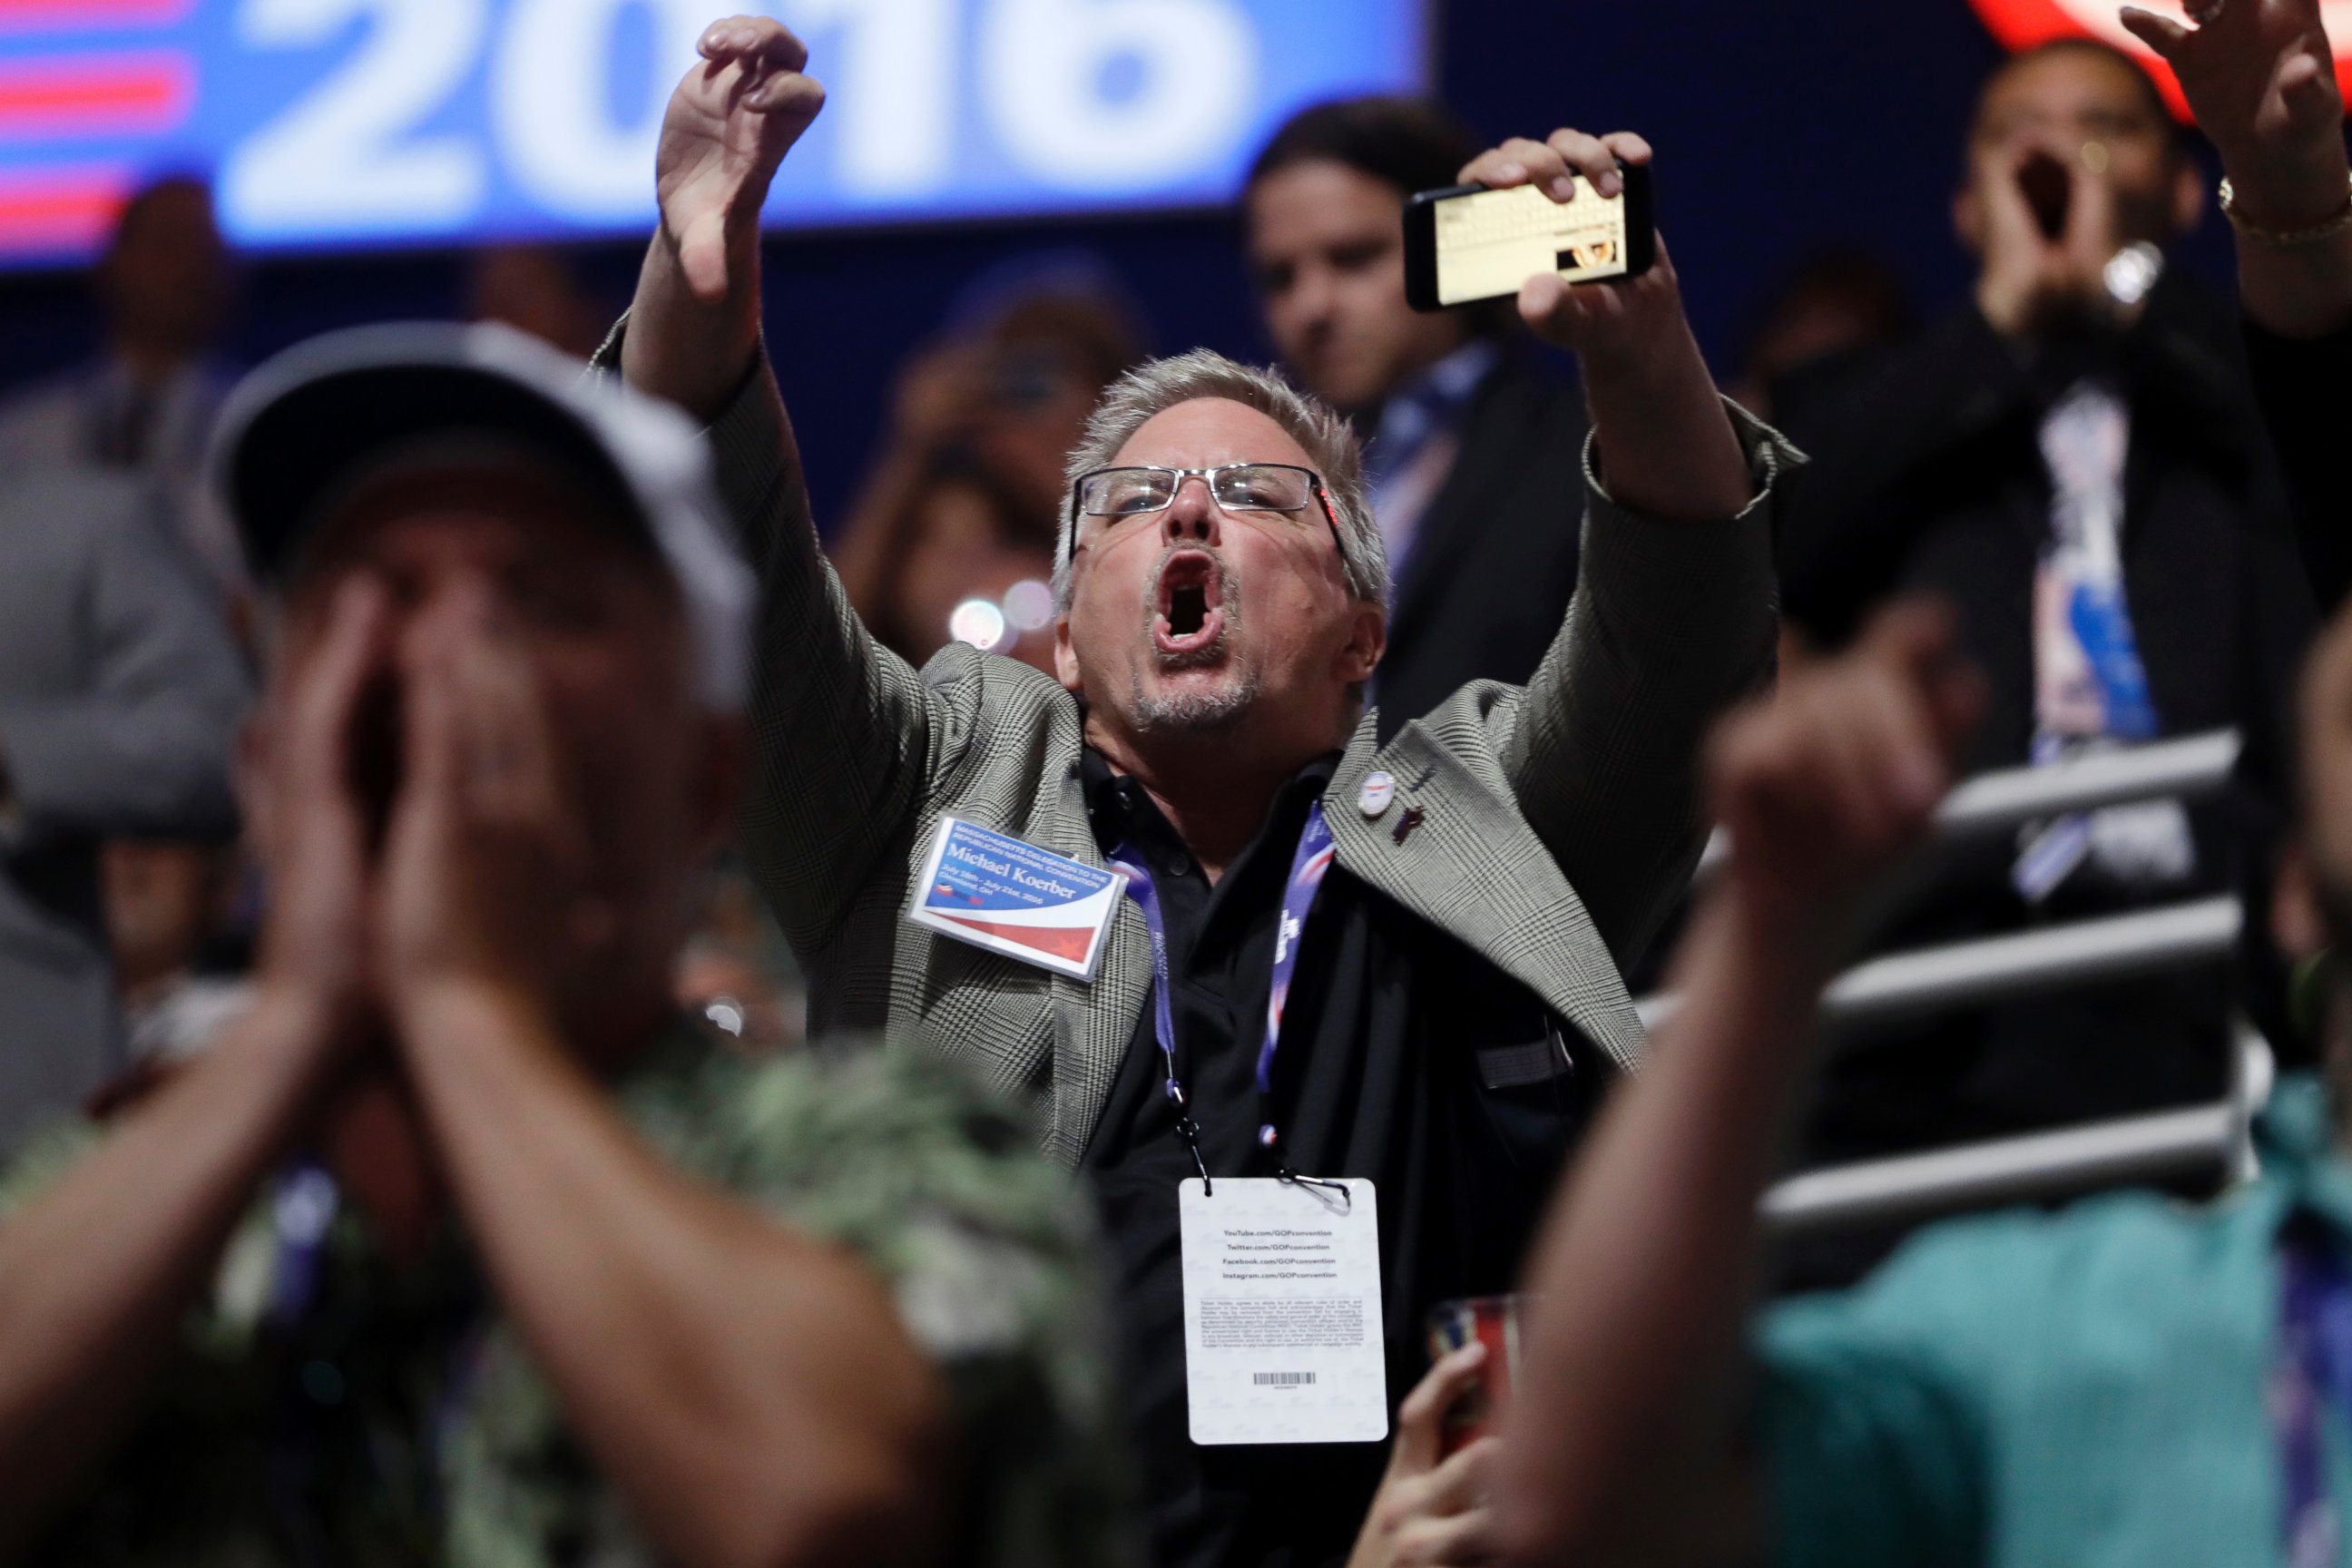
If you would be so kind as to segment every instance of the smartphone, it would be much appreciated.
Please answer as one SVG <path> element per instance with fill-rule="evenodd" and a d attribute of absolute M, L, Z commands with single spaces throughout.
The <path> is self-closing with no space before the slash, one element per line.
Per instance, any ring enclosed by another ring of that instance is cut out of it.
<path fill-rule="evenodd" d="M 1498 189 L 1470 185 L 1421 192 L 1409 198 L 1403 212 L 1407 300 L 1416 310 L 1430 311 L 1515 294 L 1529 276 L 1552 269 L 1572 284 L 1638 276 L 1653 266 L 1655 249 L 1653 189 L 1648 167 L 1619 164 L 1625 187 L 1619 197 L 1602 198 L 1579 175 L 1572 198 L 1562 204 L 1534 184 Z"/>

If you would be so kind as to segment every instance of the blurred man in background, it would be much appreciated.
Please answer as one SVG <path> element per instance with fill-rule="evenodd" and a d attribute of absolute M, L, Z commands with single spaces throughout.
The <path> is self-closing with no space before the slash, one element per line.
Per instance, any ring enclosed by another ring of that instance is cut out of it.
<path fill-rule="evenodd" d="M 733 824 L 740 797 L 751 582 L 724 540 L 705 449 L 690 424 L 499 328 L 362 329 L 283 355 L 230 403 L 220 471 L 278 634 L 243 779 L 273 888 L 251 1005 L 210 1045 L 105 1119 L 66 1121 L 0 1174 L 0 1552 L 88 1565 L 214 1563 L 985 1564 L 1093 1568 L 1120 1561 L 1083 1199 L 1024 1147 L 1016 1114 L 940 1063 L 869 1050 L 835 1061 L 744 1058 L 677 1013 L 671 984 L 698 865 Z"/>
<path fill-rule="evenodd" d="M 1310 107 L 1280 128 L 1255 158 L 1243 198 L 1247 251 L 1268 331 L 1286 368 L 1308 390 L 1348 416 L 1362 439 L 1373 504 L 1396 580 L 1387 647 L 1373 693 L 1386 735 L 1426 713 L 1471 679 L 1526 682 L 1549 647 L 1577 581 L 1585 413 L 1574 385 L 1533 363 L 1506 300 L 1429 315 L 1406 303 L 1401 205 L 1412 192 L 1451 185 L 1480 147 L 1469 132 L 1437 109 L 1411 100 L 1370 97 Z"/>
<path fill-rule="evenodd" d="M 828 534 L 827 552 L 855 608 L 882 645 L 919 666 L 952 637 L 1052 670 L 1052 551 L 1063 495 L 1063 463 L 1105 386 L 1143 355 L 1141 328 L 1107 269 L 1088 257 L 1051 255 L 1019 258 L 966 289 L 941 339 L 916 353 L 899 375 L 880 450 L 844 524 Z"/>
<path fill-rule="evenodd" d="M 467 285 L 469 320 L 510 326 L 583 362 L 595 349 L 613 310 L 583 281 L 577 268 L 560 247 L 545 244 L 508 244 L 486 247 L 470 258 Z"/>
<path fill-rule="evenodd" d="M 1859 247 L 1835 247 L 1804 258 L 1759 300 L 1731 395 L 1763 418 L 1781 418 L 1802 405 L 1805 389 L 1840 375 L 1864 355 L 1902 339 L 1912 329 L 1914 315 L 1907 290 L 1893 268 L 1874 252 Z"/>
<path fill-rule="evenodd" d="M 2070 39 L 2020 55 L 1995 72 L 1977 104 L 1954 220 L 1979 266 L 1973 299 L 1916 341 L 1857 370 L 1843 387 L 1786 410 L 1788 429 L 1816 458 L 1796 484 L 1782 552 L 1790 619 L 1820 645 L 1842 645 L 1888 595 L 1928 590 L 1957 607 L 1961 646 L 1988 676 L 1991 710 L 1965 758 L 1968 772 L 2046 763 L 2166 737 L 2235 727 L 2245 744 L 2241 790 L 2192 814 L 2166 800 L 2037 823 L 2020 837 L 1960 856 L 1896 913 L 1885 941 L 1907 945 L 2132 910 L 2236 887 L 2264 876 L 2284 808 L 2285 695 L 2312 621 L 2279 481 L 2245 380 L 2229 313 L 2164 259 L 2204 210 L 2202 178 L 2154 83 L 2130 58 L 2102 44 Z M 1838 1160 L 2220 1097 L 2226 1082 L 2231 990 L 2225 975 L 2179 973 L 1990 1008 L 1851 1048 L 1831 1073 L 1811 1152 Z"/>
<path fill-rule="evenodd" d="M 234 531 L 203 485 L 202 460 L 229 377 L 214 361 L 231 293 L 231 257 L 216 225 L 210 186 L 194 175 L 172 175 L 145 185 L 127 201 L 92 278 L 104 319 L 105 348 L 96 362 L 0 405 L 0 468 L 66 465 L 141 476 L 157 486 L 173 508 L 173 521 L 220 584 L 233 590 L 244 582 Z"/>
<path fill-rule="evenodd" d="M 0 1152 L 44 1116 L 69 1111 L 127 1065 L 122 1016 L 115 994 L 100 883 L 100 847 L 113 834 L 226 839 L 236 827 L 229 778 L 237 727 L 249 694 L 243 663 L 226 631 L 215 585 L 165 521 L 153 489 L 140 479 L 79 468 L 50 467 L 0 480 Z"/>

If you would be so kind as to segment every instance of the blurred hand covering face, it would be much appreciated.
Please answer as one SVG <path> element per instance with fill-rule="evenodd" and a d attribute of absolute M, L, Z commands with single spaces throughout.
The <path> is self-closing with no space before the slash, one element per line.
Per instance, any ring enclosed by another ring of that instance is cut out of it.
<path fill-rule="evenodd" d="M 2070 317 L 2116 312 L 2105 287 L 2105 268 L 2120 249 L 2136 243 L 2165 244 L 2193 225 L 2201 209 L 2201 186 L 2174 144 L 2174 131 L 2152 86 L 2128 59 L 2095 46 L 2056 47 L 2029 56 L 2000 70 L 1983 94 L 1970 133 L 1967 180 L 1955 205 L 1955 226 L 1981 266 L 1977 301 L 1995 328 L 2011 336 L 2041 331 Z"/>
<path fill-rule="evenodd" d="M 314 919 L 329 928 L 352 922 L 330 909 L 364 908 L 366 934 L 383 946 L 369 984 L 393 992 L 466 970 L 577 1008 L 616 986 L 658 989 L 681 934 L 684 882 L 719 827 L 731 790 L 732 724 L 693 700 L 693 659 L 678 599 L 642 551 L 574 520 L 575 497 L 520 472 L 419 474 L 360 499 L 328 529 L 293 596 L 273 721 L 332 673 L 334 700 L 304 733 L 313 755 L 299 774 L 281 770 L 280 809 L 320 823 L 338 887 L 320 890 Z"/>

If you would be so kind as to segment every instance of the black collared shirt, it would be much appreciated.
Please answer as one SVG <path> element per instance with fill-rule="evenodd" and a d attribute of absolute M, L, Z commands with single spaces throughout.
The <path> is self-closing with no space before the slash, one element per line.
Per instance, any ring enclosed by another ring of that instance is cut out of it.
<path fill-rule="evenodd" d="M 1372 1179 L 1379 1204 L 1391 1411 L 1428 1366 L 1423 1322 L 1437 1300 L 1508 1291 L 1561 1158 L 1589 1120 L 1605 1059 L 1550 1017 L 1537 996 L 1476 954 L 1336 867 L 1324 882 L 1307 926 L 1286 1008 L 1270 1107 L 1288 1164 L 1307 1175 Z M 1167 1073 L 1148 1002 L 1084 1161 L 1099 1196 L 1115 1276 L 1120 1369 L 1135 1424 L 1155 1559 L 1160 1568 L 1303 1568 L 1345 1561 L 1386 1460 L 1386 1444 L 1198 1447 L 1190 1441 L 1187 1418 L 1177 1184 L 1195 1173 L 1165 1090 Z M 1282 892 L 1310 804 L 1327 788 L 1339 754 L 1316 761 L 1282 787 L 1260 832 L 1213 887 L 1148 794 L 1088 750 L 1082 776 L 1097 844 L 1141 854 L 1154 879 L 1168 939 L 1171 1006 L 1182 1074 L 1212 1176 L 1274 1175 L 1276 1163 L 1255 1142 L 1262 1112 L 1255 1080 Z M 1356 810 L 1355 802 L 1327 801 L 1326 811 Z"/>

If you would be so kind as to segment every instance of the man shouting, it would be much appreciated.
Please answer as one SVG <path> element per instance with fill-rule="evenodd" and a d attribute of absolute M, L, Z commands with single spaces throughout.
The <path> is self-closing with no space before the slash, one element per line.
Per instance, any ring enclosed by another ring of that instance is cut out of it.
<path fill-rule="evenodd" d="M 1551 653 L 1526 689 L 1476 682 L 1381 746 L 1360 697 L 1385 645 L 1387 569 L 1346 425 L 1275 376 L 1200 352 L 1141 367 L 1108 391 L 1072 462 L 1059 555 L 1058 679 L 955 646 L 919 673 L 876 645 L 848 609 L 818 550 L 793 438 L 759 337 L 758 217 L 774 171 L 823 102 L 800 42 L 771 20 L 719 22 L 669 104 L 657 165 L 662 214 L 627 325 L 604 353 L 635 384 L 709 420 L 722 482 L 761 583 L 749 848 L 758 875 L 812 976 L 814 1022 L 873 1026 L 973 1062 L 1034 1105 L 1044 1148 L 1095 1181 L 1116 1262 L 1124 1361 L 1159 1558 L 1171 1563 L 1332 1562 L 1346 1555 L 1379 1477 L 1390 1410 L 1420 1371 L 1419 1323 L 1433 1300 L 1507 1289 L 1545 1186 L 1607 1080 L 1637 1058 L 1643 1036 L 1617 971 L 1645 942 L 1698 848 L 1692 760 L 1712 716 L 1768 678 L 1775 637 L 1766 503 L 1789 449 L 1717 399 L 1684 317 L 1672 266 L 1596 289 L 1531 278 L 1517 305 L 1535 330 L 1580 354 L 1593 416 L 1580 588 Z M 1565 132 L 1490 151 L 1464 177 L 1570 197 L 1579 174 L 1612 200 L 1645 143 Z"/>

